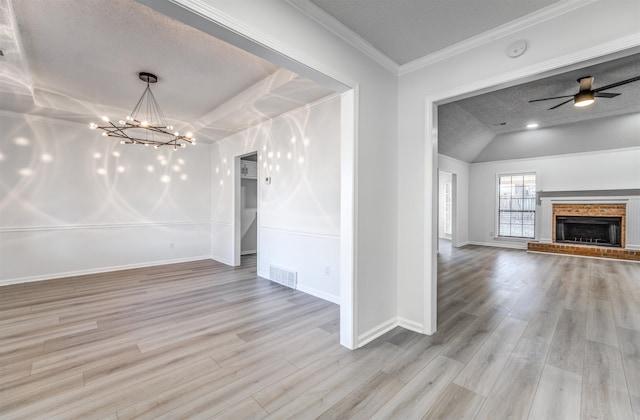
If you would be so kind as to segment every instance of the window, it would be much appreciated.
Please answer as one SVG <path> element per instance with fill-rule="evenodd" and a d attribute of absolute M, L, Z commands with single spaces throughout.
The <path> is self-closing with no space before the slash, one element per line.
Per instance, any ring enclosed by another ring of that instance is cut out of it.
<path fill-rule="evenodd" d="M 452 220 L 452 183 L 447 181 L 444 185 L 444 232 L 447 236 L 452 234 L 451 226 Z"/>
<path fill-rule="evenodd" d="M 536 179 L 536 173 L 526 173 L 520 174 L 498 175 L 498 237 L 535 238 L 535 233 Z"/>

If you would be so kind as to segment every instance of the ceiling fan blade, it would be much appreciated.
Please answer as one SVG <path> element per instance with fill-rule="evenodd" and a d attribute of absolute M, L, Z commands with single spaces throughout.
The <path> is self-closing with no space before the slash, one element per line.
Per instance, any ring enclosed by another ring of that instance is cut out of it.
<path fill-rule="evenodd" d="M 595 89 L 593 89 L 593 92 L 598 92 L 612 88 L 626 84 L 634 82 L 640 80 L 640 76 L 638 76 L 633 78 L 621 81 Z"/>
<path fill-rule="evenodd" d="M 543 101 L 557 99 L 572 97 L 575 95 L 565 95 L 563 96 L 552 97 L 537 99 L 528 101 L 529 103 Z"/>
<path fill-rule="evenodd" d="M 612 93 L 600 92 L 593 95 L 596 97 L 609 98 L 613 98 L 620 95 L 619 93 Z"/>
<path fill-rule="evenodd" d="M 588 76 L 587 77 L 583 77 L 579 79 L 578 78 L 579 85 L 579 89 L 581 92 L 584 91 L 590 91 L 592 88 L 594 77 Z"/>
<path fill-rule="evenodd" d="M 568 99 L 570 100 L 565 101 L 550 108 L 548 109 L 551 110 L 555 109 L 557 108 L 574 100 L 572 99 Z"/>

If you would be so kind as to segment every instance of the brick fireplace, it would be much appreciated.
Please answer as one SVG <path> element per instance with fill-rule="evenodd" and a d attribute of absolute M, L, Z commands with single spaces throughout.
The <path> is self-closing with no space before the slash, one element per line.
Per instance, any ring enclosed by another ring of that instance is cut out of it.
<path fill-rule="evenodd" d="M 574 202 L 570 203 L 553 203 L 551 207 L 550 224 L 551 242 L 528 242 L 527 249 L 531 251 L 629 260 L 640 261 L 640 251 L 635 249 L 626 249 L 627 211 L 627 204 L 621 203 L 585 203 Z"/>
<path fill-rule="evenodd" d="M 561 241 L 557 238 L 558 230 L 558 225 L 565 217 L 571 220 L 577 220 L 584 219 L 585 222 L 590 219 L 595 223 L 601 222 L 603 225 L 606 220 L 613 222 L 618 219 L 619 241 L 615 241 L 621 244 L 617 247 L 625 248 L 626 216 L 626 204 L 553 204 L 552 209 L 552 242 L 557 243 Z M 601 246 L 596 242 L 596 243 L 587 236 L 576 238 L 583 240 L 565 241 L 585 245 Z"/>

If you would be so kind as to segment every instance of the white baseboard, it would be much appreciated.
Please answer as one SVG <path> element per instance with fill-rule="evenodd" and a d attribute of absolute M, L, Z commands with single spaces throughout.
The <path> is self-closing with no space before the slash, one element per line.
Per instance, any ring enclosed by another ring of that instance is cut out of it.
<path fill-rule="evenodd" d="M 339 305 L 340 304 L 340 300 L 339 296 L 334 295 L 309 287 L 302 284 L 298 283 L 297 288 L 299 291 Z M 270 273 L 268 272 L 258 270 L 257 275 L 265 279 L 270 280 Z"/>
<path fill-rule="evenodd" d="M 421 323 L 406 319 L 402 317 L 397 317 L 398 325 L 399 326 L 408 330 L 423 334 L 424 334 L 424 325 Z"/>
<path fill-rule="evenodd" d="M 389 331 L 398 326 L 398 319 L 395 317 L 380 324 L 366 332 L 358 336 L 358 340 L 355 347 L 358 348 L 363 346 L 374 340 Z"/>
<path fill-rule="evenodd" d="M 54 273 L 43 275 L 31 276 L 9 279 L 0 279 L 0 286 L 48 280 L 94 274 L 117 271 L 130 269 L 141 268 L 165 265 L 186 262 L 210 259 L 214 259 L 209 255 L 203 255 L 205 256 L 200 256 L 181 258 L 168 260 L 154 261 L 141 263 L 95 268 L 96 269 L 75 270 L 71 271 Z"/>
<path fill-rule="evenodd" d="M 233 262 L 224 258 L 211 255 L 210 258 L 216 261 L 224 264 L 230 266 L 234 266 Z"/>
<path fill-rule="evenodd" d="M 471 242 L 467 241 L 463 241 L 465 242 L 460 242 L 455 245 L 454 247 L 458 248 L 466 246 L 471 244 Z"/>
<path fill-rule="evenodd" d="M 340 300 L 339 296 L 334 295 L 312 288 L 304 285 L 298 284 L 297 286 L 297 290 L 319 298 L 340 305 Z"/>
<path fill-rule="evenodd" d="M 527 249 L 527 242 L 520 243 L 506 242 L 485 242 L 469 241 L 468 244 L 473 245 L 504 248 L 523 250 Z"/>

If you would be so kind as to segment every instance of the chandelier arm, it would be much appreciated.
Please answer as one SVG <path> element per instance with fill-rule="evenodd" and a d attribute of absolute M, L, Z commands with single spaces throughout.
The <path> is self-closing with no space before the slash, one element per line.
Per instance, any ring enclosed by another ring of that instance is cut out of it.
<path fill-rule="evenodd" d="M 141 80 L 145 81 L 147 85 L 141 96 L 132 111 L 125 121 L 120 121 L 120 125 L 116 125 L 106 117 L 102 117 L 110 126 L 99 126 L 92 123 L 89 128 L 95 129 L 98 128 L 104 131 L 103 135 L 109 137 L 116 137 L 122 139 L 121 143 L 126 144 L 135 144 L 154 145 L 156 148 L 167 145 L 173 146 L 175 151 L 178 147 L 185 147 L 186 143 L 195 144 L 195 139 L 191 137 L 191 132 L 186 135 L 181 135 L 177 132 L 172 132 L 173 127 L 168 125 L 166 118 L 161 109 L 150 87 L 150 83 L 157 83 L 157 77 L 150 73 L 143 72 L 138 74 Z M 165 141 L 156 139 L 156 133 L 169 138 Z M 146 119 L 141 118 L 139 114 L 144 106 L 146 114 Z M 141 137 L 144 130 L 144 138 Z"/>

